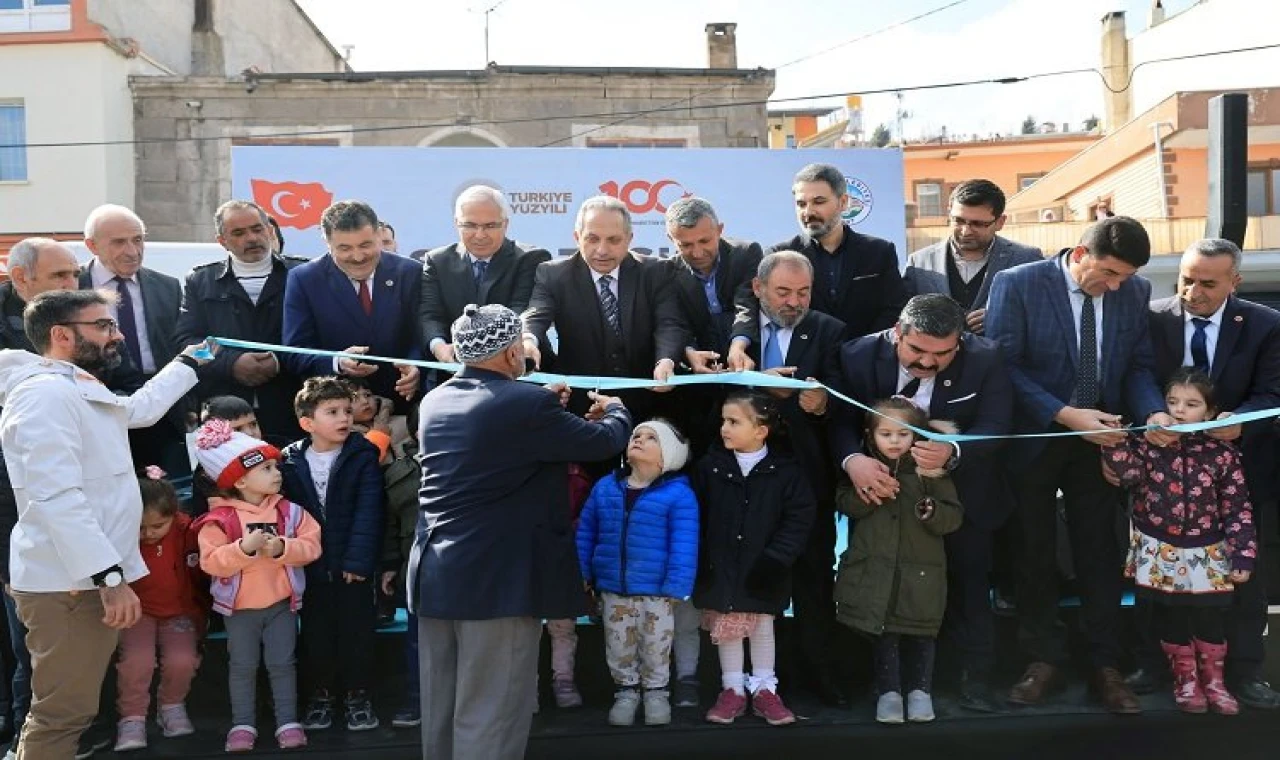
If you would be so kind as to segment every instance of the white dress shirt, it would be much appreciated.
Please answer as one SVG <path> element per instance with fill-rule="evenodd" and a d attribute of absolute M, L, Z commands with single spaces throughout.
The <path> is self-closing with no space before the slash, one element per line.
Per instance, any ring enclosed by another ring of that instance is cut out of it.
<path fill-rule="evenodd" d="M 149 376 L 157 371 L 156 363 L 149 342 L 149 336 L 141 288 L 136 275 L 126 280 L 126 287 L 131 298 L 138 343 L 143 366 L 140 370 Z M 117 289 L 116 275 L 103 264 L 100 259 L 95 258 L 90 267 L 91 281 L 95 289 L 104 289 L 114 293 Z M 110 311 L 119 324 L 118 306 L 112 306 Z"/>
<path fill-rule="evenodd" d="M 922 409 L 928 414 L 930 408 L 936 377 L 921 378 L 916 394 L 909 399 L 918 407 Z M 906 368 L 899 365 L 897 389 L 897 394 L 901 392 L 914 378 Z"/>
<path fill-rule="evenodd" d="M 1184 353 L 1183 366 L 1193 366 L 1194 362 L 1191 352 L 1191 341 L 1195 331 L 1195 326 L 1191 320 L 1199 318 L 1206 319 L 1210 322 L 1204 329 L 1206 341 L 1206 351 L 1210 367 L 1212 368 L 1217 342 L 1226 305 L 1225 299 L 1215 313 L 1209 317 L 1198 317 L 1184 310 Z"/>
<path fill-rule="evenodd" d="M 600 278 L 607 274 L 613 278 L 608 287 L 616 299 L 619 299 L 620 293 L 619 289 L 620 273 L 620 266 L 610 272 L 602 274 L 590 268 L 590 271 L 594 288 L 598 297 L 600 292 L 599 285 Z"/>

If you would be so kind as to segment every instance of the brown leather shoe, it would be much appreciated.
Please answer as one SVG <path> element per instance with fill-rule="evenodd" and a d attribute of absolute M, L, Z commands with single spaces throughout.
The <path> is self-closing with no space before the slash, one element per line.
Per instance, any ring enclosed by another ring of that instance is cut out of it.
<path fill-rule="evenodd" d="M 1032 706 L 1040 704 L 1048 694 L 1061 691 L 1064 686 L 1063 678 L 1058 668 L 1045 662 L 1033 662 L 1027 668 L 1020 680 L 1012 687 L 1008 696 L 1008 701 L 1013 704 L 1024 706 Z"/>
<path fill-rule="evenodd" d="M 1124 715 L 1132 715 L 1141 713 L 1140 703 L 1131 688 L 1126 684 L 1122 675 L 1115 668 L 1105 667 L 1095 671 L 1092 686 L 1092 690 L 1094 694 L 1111 714 Z"/>

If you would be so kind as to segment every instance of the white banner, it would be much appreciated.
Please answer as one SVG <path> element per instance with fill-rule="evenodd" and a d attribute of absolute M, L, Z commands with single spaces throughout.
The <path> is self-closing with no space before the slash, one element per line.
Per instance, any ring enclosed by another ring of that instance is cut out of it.
<path fill-rule="evenodd" d="M 662 218 L 667 204 L 689 193 L 711 201 L 729 237 L 753 240 L 766 247 L 787 240 L 800 232 L 790 187 L 794 173 L 812 161 L 835 164 L 846 175 L 851 204 L 844 217 L 860 232 L 891 240 L 905 262 L 905 214 L 901 151 L 894 149 L 793 150 L 734 149 L 595 149 L 234 146 L 233 151 L 233 197 L 256 200 L 281 223 L 288 253 L 313 257 L 326 251 L 319 225 L 320 213 L 334 200 L 359 199 L 373 206 L 379 217 L 395 227 L 400 254 L 458 242 L 453 223 L 453 201 L 462 190 L 473 184 L 487 184 L 506 192 L 513 211 L 508 236 L 564 254 L 575 251 L 572 234 L 577 208 L 586 198 L 603 193 L 620 198 L 633 212 L 636 250 L 664 255 L 673 253 Z"/>

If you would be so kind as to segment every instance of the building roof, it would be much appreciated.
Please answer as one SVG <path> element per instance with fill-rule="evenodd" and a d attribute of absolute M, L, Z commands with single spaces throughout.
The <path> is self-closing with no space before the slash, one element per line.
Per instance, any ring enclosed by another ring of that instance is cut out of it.
<path fill-rule="evenodd" d="M 363 82 L 379 80 L 462 79 L 482 79 L 493 74 L 505 74 L 551 76 L 639 76 L 662 77 L 719 77 L 739 79 L 750 79 L 774 75 L 774 70 L 765 68 L 745 69 L 680 68 L 650 67 L 582 67 L 505 65 L 491 64 L 484 69 L 347 72 L 329 72 L 267 73 L 253 74 L 252 78 L 262 81 L 307 80 Z"/>
<path fill-rule="evenodd" d="M 783 108 L 768 108 L 767 115 L 771 117 L 808 116 L 824 116 L 839 110 L 843 107 L 838 106 L 834 107 L 811 107 Z"/>

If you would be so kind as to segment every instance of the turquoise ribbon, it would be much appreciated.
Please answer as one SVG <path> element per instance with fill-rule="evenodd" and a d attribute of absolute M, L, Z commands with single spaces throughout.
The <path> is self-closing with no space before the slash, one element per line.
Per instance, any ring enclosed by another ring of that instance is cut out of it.
<path fill-rule="evenodd" d="M 869 413 L 880 414 L 876 410 L 821 383 L 753 371 L 704 374 L 676 375 L 664 382 L 647 379 L 576 375 L 536 372 L 523 376 L 520 380 L 540 384 L 562 383 L 571 388 L 601 391 L 609 391 L 691 385 L 719 384 L 795 390 L 823 389 L 833 397 Z M 1007 439 L 1055 438 L 1117 431 L 1140 432 L 1148 430 L 1166 430 L 1181 433 L 1199 432 L 1273 418 L 1280 416 L 1280 407 L 1238 414 L 1225 419 L 1168 426 L 1148 425 L 1119 428 L 1104 428 L 1094 431 L 1064 431 L 1022 434 L 990 435 L 949 434 L 903 425 L 927 440 L 952 443 Z M 278 345 L 218 337 L 208 337 L 209 342 L 236 349 L 320 356 L 366 362 L 380 362 L 413 366 L 456 373 L 463 368 L 462 364 L 398 358 Z M 207 348 L 196 352 L 196 358 L 209 359 L 214 355 Z"/>

